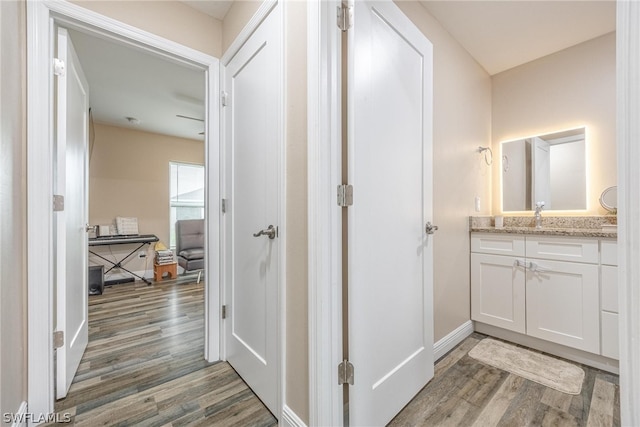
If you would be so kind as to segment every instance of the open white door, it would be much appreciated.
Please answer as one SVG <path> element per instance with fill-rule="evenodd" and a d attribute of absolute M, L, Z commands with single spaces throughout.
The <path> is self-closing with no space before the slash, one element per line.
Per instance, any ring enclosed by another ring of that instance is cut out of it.
<path fill-rule="evenodd" d="M 434 375 L 433 338 L 433 236 L 425 232 L 426 223 L 432 219 L 432 44 L 391 1 L 355 1 L 354 26 L 349 32 L 349 183 L 353 185 L 353 206 L 348 208 L 348 319 L 349 358 L 355 368 L 354 383 L 349 392 L 350 426 L 379 426 L 387 424 Z"/>
<path fill-rule="evenodd" d="M 55 273 L 57 292 L 57 319 L 56 330 L 64 333 L 64 345 L 57 349 L 56 390 L 56 398 L 60 399 L 66 396 L 88 342 L 88 299 L 87 276 L 88 255 L 87 248 L 88 198 L 87 182 L 88 176 L 88 119 L 89 99 L 88 86 L 67 31 L 60 27 L 57 32 L 56 123 L 56 148 L 54 174 L 54 193 L 64 197 L 64 209 L 54 213 Z"/>
<path fill-rule="evenodd" d="M 224 72 L 224 90 L 228 93 L 224 110 L 227 168 L 227 196 L 229 201 L 226 216 L 227 265 L 226 269 L 225 298 L 228 314 L 225 321 L 226 359 L 274 415 L 278 416 L 278 291 L 280 278 L 279 265 L 281 239 L 279 233 L 280 224 L 281 114 L 282 87 L 281 78 L 280 14 L 276 6 L 230 61 Z"/>
<path fill-rule="evenodd" d="M 531 138 L 532 174 L 532 201 L 531 205 L 533 209 L 538 202 L 545 202 L 545 209 L 551 209 L 551 171 L 550 144 L 538 137 Z"/>

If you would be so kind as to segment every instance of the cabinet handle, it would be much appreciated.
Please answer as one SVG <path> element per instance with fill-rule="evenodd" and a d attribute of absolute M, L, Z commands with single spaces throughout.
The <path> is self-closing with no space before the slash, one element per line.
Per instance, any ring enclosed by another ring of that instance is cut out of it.
<path fill-rule="evenodd" d="M 521 259 L 516 259 L 514 264 L 516 268 L 517 267 L 521 267 L 525 268 L 527 267 L 525 262 L 520 260 Z"/>
<path fill-rule="evenodd" d="M 530 264 L 529 267 L 532 272 L 547 273 L 553 271 L 549 269 L 541 266 L 535 263 L 531 262 L 528 264 Z"/>

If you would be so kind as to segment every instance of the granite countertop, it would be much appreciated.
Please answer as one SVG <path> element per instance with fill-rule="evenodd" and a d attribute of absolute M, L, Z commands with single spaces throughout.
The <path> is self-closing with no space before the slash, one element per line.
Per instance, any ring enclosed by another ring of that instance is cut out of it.
<path fill-rule="evenodd" d="M 500 234 L 538 235 L 557 236 L 587 237 L 594 238 L 617 238 L 617 230 L 608 230 L 589 228 L 547 228 L 537 229 L 533 227 L 512 227 L 496 228 L 491 226 L 489 227 L 475 227 L 471 228 L 471 232 L 495 233 Z"/>
<path fill-rule="evenodd" d="M 536 229 L 534 216 L 503 216 L 504 228 L 495 228 L 495 216 L 471 216 L 469 220 L 470 232 L 477 232 L 507 234 L 530 235 L 565 236 L 596 238 L 617 238 L 617 217 L 609 215 L 605 216 L 542 216 L 542 229 Z"/>

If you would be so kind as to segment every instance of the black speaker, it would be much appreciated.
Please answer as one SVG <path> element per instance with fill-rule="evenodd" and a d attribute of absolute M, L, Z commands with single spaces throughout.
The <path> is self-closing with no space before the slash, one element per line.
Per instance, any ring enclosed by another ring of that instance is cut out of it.
<path fill-rule="evenodd" d="M 104 265 L 100 265 L 98 266 L 89 266 L 88 271 L 88 291 L 89 295 L 99 295 L 103 293 L 104 287 L 104 275 L 103 277 Z"/>

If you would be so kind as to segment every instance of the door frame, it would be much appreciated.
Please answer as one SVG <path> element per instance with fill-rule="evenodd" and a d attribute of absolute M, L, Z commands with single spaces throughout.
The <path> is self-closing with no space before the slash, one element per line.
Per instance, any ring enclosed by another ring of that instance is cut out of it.
<path fill-rule="evenodd" d="M 280 47 L 282 53 L 280 66 L 281 85 L 280 98 L 276 101 L 279 114 L 278 133 L 278 146 L 280 166 L 278 173 L 278 179 L 279 185 L 277 190 L 279 195 L 278 209 L 279 239 L 279 265 L 277 307 L 276 355 L 277 375 L 277 413 L 274 414 L 280 423 L 285 423 L 291 416 L 291 412 L 286 405 L 286 277 L 286 244 L 287 238 L 286 215 L 286 157 L 285 140 L 286 118 L 285 111 L 286 87 L 284 38 L 285 16 L 286 2 L 281 0 L 263 0 L 258 9 L 223 54 L 220 60 L 220 90 L 223 90 L 226 67 L 260 25 L 270 13 L 278 13 L 281 24 L 279 29 Z M 221 197 L 227 199 L 229 173 L 232 167 L 227 151 L 226 130 L 226 120 L 220 120 L 220 131 Z M 226 257 L 221 267 L 221 281 L 220 296 L 222 304 L 226 304 L 228 300 L 225 283 L 229 279 L 228 262 Z M 227 360 L 226 331 L 223 320 L 220 326 L 220 355 L 222 360 Z M 221 250 L 226 249 L 227 242 L 226 238 L 227 216 L 221 215 L 222 238 L 220 244 Z M 225 113 L 223 108 L 220 117 Z"/>
<path fill-rule="evenodd" d="M 343 360 L 342 335 L 342 208 L 336 204 L 336 188 L 342 181 L 342 33 L 336 22 L 336 9 L 343 0 L 316 0 L 307 2 L 307 85 L 308 145 L 307 149 L 308 193 L 308 305 L 309 365 L 309 425 L 325 425 L 342 426 L 344 421 L 343 386 L 336 384 L 337 366 Z"/>
<path fill-rule="evenodd" d="M 206 215 L 205 222 L 205 273 L 207 277 L 205 291 L 205 358 L 210 361 L 220 360 L 220 268 L 222 264 L 220 201 L 220 159 L 219 114 L 219 60 L 209 55 L 65 1 L 53 0 L 27 1 L 27 147 L 26 151 L 27 171 L 27 240 L 28 354 L 27 361 L 28 379 L 27 388 L 29 411 L 33 413 L 50 413 L 54 411 L 53 322 L 53 213 L 52 208 L 53 190 L 51 180 L 53 169 L 53 77 L 50 60 L 53 54 L 54 37 L 53 26 L 58 24 L 132 46 L 205 71 L 206 86 L 205 109 L 205 168 L 207 186 L 205 198 Z"/>

